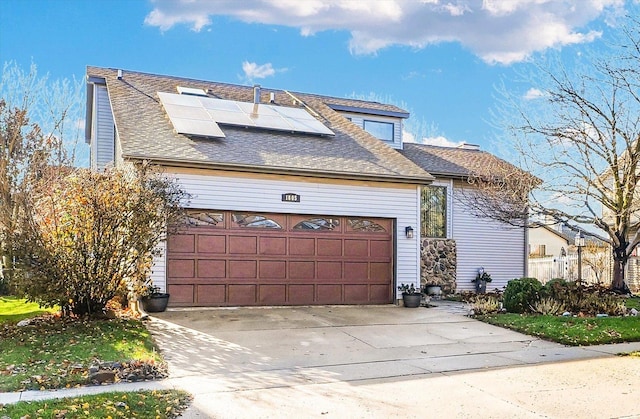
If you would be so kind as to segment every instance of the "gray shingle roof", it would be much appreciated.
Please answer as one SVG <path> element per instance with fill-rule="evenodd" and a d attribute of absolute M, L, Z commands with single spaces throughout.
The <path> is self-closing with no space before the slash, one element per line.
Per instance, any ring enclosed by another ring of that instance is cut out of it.
<path fill-rule="evenodd" d="M 123 80 L 117 79 L 117 69 L 87 67 L 87 76 L 105 79 L 124 158 L 140 158 L 194 165 L 278 173 L 283 172 L 316 176 L 359 179 L 366 178 L 398 182 L 425 183 L 432 179 L 431 175 L 390 147 L 363 130 L 330 108 L 328 104 L 337 102 L 351 106 L 363 106 L 363 102 L 299 93 L 292 93 L 318 114 L 318 118 L 334 132 L 335 136 L 329 137 L 224 126 L 225 139 L 192 138 L 176 133 L 158 99 L 157 92 L 177 93 L 176 86 L 199 88 L 220 99 L 253 102 L 253 87 L 243 86 L 127 71 L 123 71 Z M 300 107 L 286 91 L 262 88 L 261 103 L 268 103 L 270 93 L 275 93 L 275 105 Z M 394 112 L 405 112 L 394 106 L 367 102 L 369 107 Z"/>
<path fill-rule="evenodd" d="M 413 143 L 404 143 L 404 148 L 401 152 L 403 155 L 430 173 L 435 176 L 454 177 L 465 177 L 472 174 L 483 174 L 497 165 L 504 167 L 510 167 L 514 170 L 518 170 L 515 166 L 487 152 L 476 149 L 472 149 L 445 147 Z"/>

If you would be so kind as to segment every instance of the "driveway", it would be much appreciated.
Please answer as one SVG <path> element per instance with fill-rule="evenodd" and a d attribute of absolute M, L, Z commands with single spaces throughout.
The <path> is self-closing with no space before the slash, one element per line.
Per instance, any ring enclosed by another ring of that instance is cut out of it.
<path fill-rule="evenodd" d="M 464 309 L 457 303 L 438 302 L 438 307 L 411 309 L 393 306 L 350 306 L 190 309 L 175 309 L 153 316 L 149 326 L 169 363 L 172 386 L 190 391 L 195 397 L 193 405 L 183 417 L 292 417 L 599 417 L 640 417 L 639 390 L 635 382 L 640 373 L 640 358 L 615 358 L 610 355 L 625 350 L 640 350 L 640 344 L 602 346 L 586 348 L 570 348 L 485 324 L 464 316 Z"/>

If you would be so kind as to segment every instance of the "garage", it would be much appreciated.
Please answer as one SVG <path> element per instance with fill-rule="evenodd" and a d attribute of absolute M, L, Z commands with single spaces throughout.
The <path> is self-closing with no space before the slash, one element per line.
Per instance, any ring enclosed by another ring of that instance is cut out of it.
<path fill-rule="evenodd" d="M 393 239 L 394 223 L 392 219 L 333 216 L 320 216 L 232 211 L 190 210 L 184 227 L 168 238 L 167 255 L 167 290 L 171 295 L 170 306 L 241 306 L 264 305 L 361 304 L 383 304 L 392 302 L 394 277 L 394 246 Z"/>

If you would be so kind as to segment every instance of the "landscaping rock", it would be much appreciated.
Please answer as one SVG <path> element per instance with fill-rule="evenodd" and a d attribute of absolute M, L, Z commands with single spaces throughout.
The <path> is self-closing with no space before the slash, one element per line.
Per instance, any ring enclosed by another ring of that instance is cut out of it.
<path fill-rule="evenodd" d="M 571 315 L 571 313 L 567 311 L 566 311 L 561 315 L 565 317 L 570 317 Z"/>
<path fill-rule="evenodd" d="M 634 308 L 633 307 L 630 311 L 630 315 L 633 316 L 638 316 L 638 310 Z"/>
<path fill-rule="evenodd" d="M 89 375 L 88 382 L 95 384 L 101 384 L 105 383 L 110 382 L 110 383 L 115 382 L 116 375 L 116 371 L 106 370 L 99 370 L 99 371 Z"/>
<path fill-rule="evenodd" d="M 24 327 L 30 325 L 31 323 L 31 319 L 25 319 L 20 321 L 15 325 L 19 327 Z"/>

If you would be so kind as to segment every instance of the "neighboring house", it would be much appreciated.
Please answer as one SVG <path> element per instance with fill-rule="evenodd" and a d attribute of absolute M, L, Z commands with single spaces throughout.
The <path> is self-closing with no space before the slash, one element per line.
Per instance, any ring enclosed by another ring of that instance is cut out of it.
<path fill-rule="evenodd" d="M 96 170 L 145 159 L 162 166 L 167 176 L 173 176 L 192 197 L 188 205 L 189 221 L 184 230 L 169 237 L 162 255 L 154 260 L 152 280 L 171 294 L 171 306 L 347 304 L 388 304 L 398 299 L 397 284 L 420 283 L 421 264 L 425 265 L 421 244 L 433 250 L 428 262 L 457 281 L 457 290 L 470 290 L 476 270 L 482 266 L 493 275 L 495 287 L 526 273 L 526 231 L 475 218 L 456 202 L 457 188 L 464 188 L 470 162 L 494 157 L 478 150 L 436 148 L 401 142 L 402 126 L 409 113 L 393 105 L 308 94 L 93 67 L 87 67 L 87 118 L 86 137 L 91 146 L 91 167 Z"/>
<path fill-rule="evenodd" d="M 529 253 L 530 257 L 560 256 L 562 255 L 566 255 L 569 250 L 569 246 L 573 244 L 574 239 L 562 233 L 555 225 L 553 226 L 539 224 L 529 229 Z"/>

